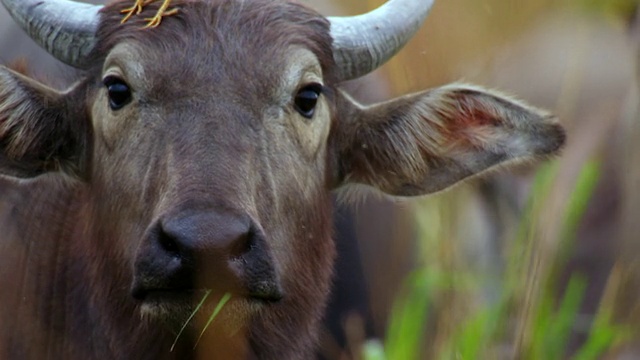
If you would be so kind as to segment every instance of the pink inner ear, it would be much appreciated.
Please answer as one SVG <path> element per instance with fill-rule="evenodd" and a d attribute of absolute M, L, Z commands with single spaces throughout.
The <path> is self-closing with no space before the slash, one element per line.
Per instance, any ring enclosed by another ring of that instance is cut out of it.
<path fill-rule="evenodd" d="M 20 58 L 18 59 L 13 61 L 8 64 L 7 67 L 12 70 L 20 74 L 27 76 L 29 75 L 29 70 L 28 63 L 26 58 Z"/>
<path fill-rule="evenodd" d="M 453 113 L 455 117 L 452 122 L 460 129 L 467 129 L 471 127 L 496 126 L 501 125 L 501 121 L 497 116 L 496 111 L 492 111 L 491 106 L 469 96 L 464 94 L 454 93 L 452 97 L 457 107 Z"/>
<path fill-rule="evenodd" d="M 450 101 L 447 102 L 449 106 L 440 110 L 439 113 L 443 120 L 444 129 L 442 131 L 448 145 L 454 147 L 467 148 L 480 146 L 496 136 L 496 128 L 503 124 L 496 111 L 492 111 L 491 106 L 473 98 L 471 95 L 465 92 L 455 92 L 449 95 Z"/>

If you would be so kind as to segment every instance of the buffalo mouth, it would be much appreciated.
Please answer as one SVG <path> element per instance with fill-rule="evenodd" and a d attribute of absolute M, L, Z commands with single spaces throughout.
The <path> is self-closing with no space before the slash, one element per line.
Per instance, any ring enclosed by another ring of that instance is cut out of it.
<path fill-rule="evenodd" d="M 133 286 L 131 293 L 132 297 L 143 304 L 149 305 L 158 304 L 182 303 L 183 304 L 192 302 L 193 303 L 204 300 L 212 291 L 207 289 L 184 288 L 180 289 L 162 288 L 146 288 L 138 286 Z M 224 295 L 228 295 L 232 298 L 239 299 L 243 299 L 254 304 L 264 304 L 264 305 L 277 303 L 281 301 L 283 296 L 281 291 L 264 291 L 258 287 L 257 291 L 250 292 L 242 294 L 226 293 L 216 297 L 220 297 Z"/>
<path fill-rule="evenodd" d="M 192 319 L 208 313 L 212 314 L 220 310 L 225 314 L 224 319 L 233 319 L 234 326 L 239 326 L 249 320 L 252 316 L 280 303 L 283 297 L 280 293 L 276 294 L 242 294 L 235 292 L 222 292 L 208 289 L 176 288 L 153 288 L 133 287 L 130 294 L 137 302 L 141 316 L 151 322 L 161 324 L 176 333 L 187 326 L 191 328 L 196 325 Z"/>
<path fill-rule="evenodd" d="M 188 301 L 189 299 L 194 297 L 197 292 L 201 292 L 203 290 L 191 289 L 174 289 L 164 288 L 151 289 L 140 287 L 134 287 L 131 292 L 133 298 L 141 302 L 172 301 L 170 300 Z"/>

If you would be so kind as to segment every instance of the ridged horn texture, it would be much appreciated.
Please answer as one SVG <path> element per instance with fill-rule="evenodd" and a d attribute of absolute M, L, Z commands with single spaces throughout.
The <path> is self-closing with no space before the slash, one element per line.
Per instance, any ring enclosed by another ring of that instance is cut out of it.
<path fill-rule="evenodd" d="M 88 56 L 96 44 L 95 34 L 97 29 L 99 17 L 98 13 L 102 6 L 79 3 L 67 0 L 0 0 L 14 19 L 29 36 L 48 52 L 61 61 L 76 68 L 84 68 L 88 66 L 87 62 Z"/>
<path fill-rule="evenodd" d="M 433 0 L 390 0 L 380 7 L 366 14 L 350 17 L 328 17 L 331 24 L 331 34 L 334 41 L 333 46 L 334 58 L 340 70 L 339 76 L 342 81 L 358 78 L 376 69 L 385 63 L 403 47 L 413 36 L 421 26 L 433 4 Z"/>

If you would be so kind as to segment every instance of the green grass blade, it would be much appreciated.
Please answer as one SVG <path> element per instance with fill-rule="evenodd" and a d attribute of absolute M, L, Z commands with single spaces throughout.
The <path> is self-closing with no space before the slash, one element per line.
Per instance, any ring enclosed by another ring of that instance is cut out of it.
<path fill-rule="evenodd" d="M 419 359 L 420 346 L 423 339 L 428 309 L 430 305 L 430 296 L 431 290 L 434 285 L 434 281 L 428 277 L 426 272 L 417 272 L 405 283 L 407 291 L 406 296 L 395 303 L 392 310 L 391 323 L 389 327 L 386 344 L 387 355 L 389 359 Z"/>
<path fill-rule="evenodd" d="M 209 318 L 205 326 L 199 336 L 194 346 L 194 350 L 196 348 L 204 333 L 216 317 L 223 307 L 229 300 L 231 298 L 231 294 L 229 293 L 225 293 L 225 294 L 221 299 L 214 310 L 212 314 Z"/>
<path fill-rule="evenodd" d="M 586 288 L 586 280 L 580 277 L 573 276 L 568 285 L 558 311 L 553 314 L 553 318 L 549 323 L 549 327 L 546 334 L 545 339 L 547 359 L 560 359 L 564 358 L 567 341 L 573 329 L 573 325 L 579 311 Z M 553 296 L 551 293 L 549 297 Z"/>
<path fill-rule="evenodd" d="M 634 333 L 628 327 L 615 324 L 613 321 L 610 309 L 602 309 L 601 307 L 591 327 L 588 339 L 578 352 L 573 356 L 572 360 L 592 360 L 599 359 L 605 352 L 621 343 L 628 341 L 634 337 Z"/>
<path fill-rule="evenodd" d="M 170 349 L 170 352 L 172 352 L 179 338 L 189 323 L 195 315 L 203 305 L 207 298 L 210 294 L 212 290 L 206 290 L 205 294 L 199 303 L 186 321 L 183 325 L 176 337 Z"/>
<path fill-rule="evenodd" d="M 587 208 L 588 203 L 592 196 L 601 174 L 600 162 L 595 159 L 584 164 L 576 181 L 574 189 L 571 194 L 565 211 L 564 226 L 561 240 L 564 242 L 572 242 L 580 222 Z"/>
<path fill-rule="evenodd" d="M 547 347 L 547 333 L 554 317 L 553 308 L 553 298 L 547 294 L 536 301 L 536 305 L 532 312 L 533 313 L 531 322 L 527 325 L 531 327 L 532 335 L 532 340 L 528 348 L 526 348 L 522 355 L 529 359 L 545 359 L 552 360 L 556 358 L 552 357 L 548 358 L 550 355 Z"/>
<path fill-rule="evenodd" d="M 504 307 L 500 305 L 498 306 L 483 308 L 475 314 L 471 316 L 469 320 L 464 323 L 461 328 L 452 338 L 446 353 L 440 355 L 439 359 L 479 359 L 486 358 L 485 353 L 492 340 L 502 323 L 504 315 Z"/>
<path fill-rule="evenodd" d="M 591 332 L 588 340 L 585 344 L 573 358 L 575 360 L 595 360 L 600 358 L 607 349 L 611 348 L 615 341 L 616 336 L 614 330 L 610 328 L 599 327 L 597 331 Z"/>

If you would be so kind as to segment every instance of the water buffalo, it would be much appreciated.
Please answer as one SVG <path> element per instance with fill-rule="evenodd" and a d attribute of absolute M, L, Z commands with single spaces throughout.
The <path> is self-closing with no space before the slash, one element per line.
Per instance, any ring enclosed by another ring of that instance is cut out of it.
<path fill-rule="evenodd" d="M 564 132 L 553 116 L 498 93 L 468 85 L 449 85 L 366 107 L 352 100 L 340 87 L 341 83 L 373 71 L 399 50 L 420 26 L 432 3 L 424 0 L 393 0 L 373 12 L 358 17 L 326 18 L 299 4 L 286 1 L 249 0 L 172 1 L 178 13 L 165 18 L 157 29 L 143 29 L 147 19 L 159 11 L 157 2 L 143 7 L 143 12 L 121 25 L 122 12 L 132 1 L 119 1 L 103 7 L 62 0 L 1 0 L 18 23 L 49 52 L 66 63 L 83 70 L 83 77 L 62 93 L 4 67 L 0 67 L 0 237 L 3 260 L 0 265 L 0 358 L 179 358 L 192 357 L 284 359 L 309 358 L 317 338 L 317 325 L 327 299 L 335 250 L 331 235 L 331 191 L 368 187 L 395 197 L 417 196 L 440 191 L 460 181 L 503 164 L 535 160 L 557 153 L 564 141 Z"/>

